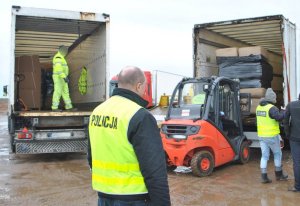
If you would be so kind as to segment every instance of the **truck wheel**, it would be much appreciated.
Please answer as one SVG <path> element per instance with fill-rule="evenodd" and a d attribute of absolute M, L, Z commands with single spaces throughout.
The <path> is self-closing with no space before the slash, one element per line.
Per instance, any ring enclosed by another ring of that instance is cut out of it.
<path fill-rule="evenodd" d="M 193 156 L 193 157 L 191 161 L 191 166 L 193 174 L 197 176 L 202 177 L 207 176 L 211 174 L 214 168 L 214 159 L 212 154 L 208 151 L 204 151 L 206 150 L 198 152 Z"/>
<path fill-rule="evenodd" d="M 10 153 L 15 153 L 15 148 L 14 141 L 14 137 L 11 133 L 9 136 L 10 136 Z"/>
<path fill-rule="evenodd" d="M 249 145 L 247 141 L 243 141 L 241 144 L 239 154 L 239 163 L 244 164 L 248 162 L 250 158 L 250 149 Z"/>

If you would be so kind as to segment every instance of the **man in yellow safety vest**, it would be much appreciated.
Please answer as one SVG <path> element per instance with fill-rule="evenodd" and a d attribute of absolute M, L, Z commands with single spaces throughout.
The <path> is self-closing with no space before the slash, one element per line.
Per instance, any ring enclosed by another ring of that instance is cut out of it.
<path fill-rule="evenodd" d="M 71 99 L 70 97 L 68 83 L 69 83 L 69 79 L 68 74 L 69 76 L 69 70 L 67 62 L 65 58 L 65 57 L 68 53 L 68 47 L 61 45 L 63 46 L 60 46 L 58 51 L 53 58 L 53 74 L 52 76 L 54 84 L 54 89 L 52 101 L 52 110 L 55 111 L 59 111 L 58 106 L 59 108 L 60 98 L 62 97 L 64 101 L 66 110 L 75 110 L 72 105 Z"/>
<path fill-rule="evenodd" d="M 280 142 L 281 141 L 279 125 L 279 121 L 284 120 L 284 113 L 279 111 L 277 107 L 272 104 L 276 104 L 276 95 L 272 88 L 267 88 L 265 96 L 261 101 L 256 109 L 257 129 L 261 150 L 262 155 L 260 163 L 261 173 L 261 183 L 272 183 L 271 179 L 268 178 L 267 173 L 267 163 L 269 159 L 270 154 L 270 150 L 272 150 L 274 157 L 275 172 L 276 180 L 287 180 L 288 175 L 284 174 L 282 170 L 282 154 Z"/>
<path fill-rule="evenodd" d="M 136 67 L 129 66 L 124 68 L 118 75 L 118 88 L 114 89 L 112 97 L 107 100 L 94 109 L 90 117 L 89 128 L 89 135 L 88 158 L 92 174 L 92 188 L 98 192 L 98 205 L 102 206 L 119 205 L 130 205 L 141 206 L 145 205 L 164 206 L 170 205 L 170 200 L 165 158 L 165 154 L 163 148 L 161 139 L 155 118 L 145 109 L 148 102 L 142 98 L 145 90 L 146 80 L 143 71 Z"/>

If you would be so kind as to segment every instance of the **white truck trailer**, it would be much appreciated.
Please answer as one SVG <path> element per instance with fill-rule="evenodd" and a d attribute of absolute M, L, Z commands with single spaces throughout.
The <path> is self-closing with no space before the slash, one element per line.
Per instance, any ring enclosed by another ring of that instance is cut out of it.
<path fill-rule="evenodd" d="M 239 48 L 244 47 L 259 46 L 268 51 L 268 62 L 273 66 L 273 73 L 272 88 L 277 94 L 278 107 L 285 107 L 289 102 L 297 99 L 300 90 L 298 81 L 299 77 L 299 67 L 296 66 L 296 25 L 292 23 L 282 15 L 276 15 L 274 16 L 269 16 L 253 18 L 241 19 L 226 21 L 198 24 L 194 25 L 193 34 L 193 43 L 194 55 L 193 59 L 194 67 L 194 77 L 206 77 L 214 75 L 218 76 L 219 72 L 216 57 L 216 49 L 234 47 Z M 253 141 L 251 147 L 259 147 L 257 139 L 256 126 L 247 125 L 248 121 L 244 121 L 244 131 L 247 138 Z"/>
<path fill-rule="evenodd" d="M 54 10 L 13 6 L 12 11 L 11 34 L 10 77 L 9 84 L 8 125 L 11 138 L 11 151 L 18 154 L 54 153 L 69 152 L 85 152 L 87 148 L 88 128 L 89 115 L 96 106 L 107 99 L 108 95 L 107 81 L 109 78 L 109 26 L 110 19 L 108 14 Z M 42 86 L 41 69 L 45 68 L 52 72 L 52 58 L 61 44 L 69 47 L 69 53 L 66 58 L 70 69 L 70 81 L 69 86 L 70 94 L 74 107 L 79 109 L 76 111 L 67 111 L 63 110 L 58 112 L 51 111 L 51 93 L 48 97 L 48 106 L 43 105 L 42 94 L 43 90 Z M 86 86 L 86 93 L 79 92 L 78 81 L 83 67 L 87 69 Z"/>

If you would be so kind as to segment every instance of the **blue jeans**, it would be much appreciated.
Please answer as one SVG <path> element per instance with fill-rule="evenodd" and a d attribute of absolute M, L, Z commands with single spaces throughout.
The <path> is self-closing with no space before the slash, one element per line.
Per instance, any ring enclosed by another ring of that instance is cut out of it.
<path fill-rule="evenodd" d="M 125 201 L 112 199 L 100 197 L 98 199 L 98 206 L 147 206 L 148 204 L 145 200 L 131 201 Z"/>
<path fill-rule="evenodd" d="M 274 157 L 274 161 L 275 169 L 276 171 L 281 170 L 282 162 L 281 164 L 282 157 L 282 153 L 280 143 L 280 137 L 281 136 L 277 135 L 276 136 L 268 138 L 265 138 L 259 137 L 260 144 L 261 150 L 262 155 L 260 163 L 260 166 L 262 173 L 267 173 L 267 165 L 270 155 L 270 150 L 272 150 Z"/>
<path fill-rule="evenodd" d="M 290 139 L 290 144 L 291 152 L 293 160 L 293 169 L 295 181 L 294 187 L 298 190 L 300 191 L 300 142 L 292 141 Z"/>

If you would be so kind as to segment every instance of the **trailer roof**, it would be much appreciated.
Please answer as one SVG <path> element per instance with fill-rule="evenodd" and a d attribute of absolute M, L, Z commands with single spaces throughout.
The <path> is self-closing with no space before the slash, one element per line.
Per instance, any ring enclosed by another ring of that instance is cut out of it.
<path fill-rule="evenodd" d="M 31 15 L 29 8 L 21 8 L 16 12 L 15 35 L 15 56 L 28 55 L 39 55 L 41 62 L 45 62 L 50 61 L 60 45 L 66 45 L 71 49 L 79 44 L 80 42 L 91 34 L 102 25 L 106 22 L 105 18 L 99 20 L 95 13 L 70 12 L 53 10 L 41 9 L 42 10 L 32 9 Z M 36 14 L 35 11 L 41 12 L 43 14 Z"/>
<path fill-rule="evenodd" d="M 250 46 L 261 46 L 266 49 L 270 51 L 281 55 L 282 53 L 283 31 L 283 21 L 286 20 L 282 15 L 277 15 L 273 16 L 269 16 L 253 18 L 242 19 L 226 21 L 217 22 L 201 24 L 197 24 L 194 26 L 194 30 L 204 29 L 223 35 L 242 42 L 247 44 Z"/>

